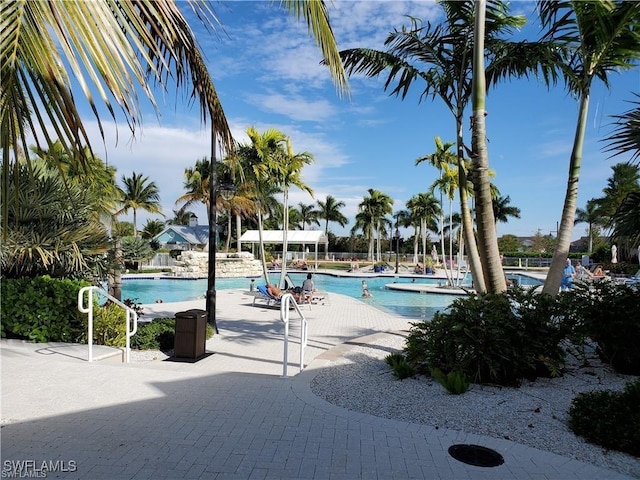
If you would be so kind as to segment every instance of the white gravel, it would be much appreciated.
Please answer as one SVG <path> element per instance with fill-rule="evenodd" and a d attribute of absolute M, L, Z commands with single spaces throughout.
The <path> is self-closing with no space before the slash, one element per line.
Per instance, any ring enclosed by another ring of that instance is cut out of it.
<path fill-rule="evenodd" d="M 354 347 L 341 358 L 321 370 L 312 382 L 311 388 L 314 393 L 329 402 L 347 409 L 386 418 L 446 428 L 510 440 L 522 444 L 614 470 L 640 479 L 640 458 L 609 450 L 587 443 L 567 429 L 568 411 L 574 397 L 580 392 L 602 389 L 622 390 L 626 382 L 637 377 L 618 375 L 594 356 L 590 356 L 587 367 L 576 361 L 571 362 L 563 376 L 555 379 L 540 378 L 534 382 L 524 382 L 520 388 L 510 388 L 474 385 L 463 395 L 450 395 L 441 385 L 429 378 L 419 377 L 402 380 L 396 379 L 383 359 L 391 352 L 401 351 L 404 346 L 404 337 L 397 335 L 385 335 L 371 345 Z"/>

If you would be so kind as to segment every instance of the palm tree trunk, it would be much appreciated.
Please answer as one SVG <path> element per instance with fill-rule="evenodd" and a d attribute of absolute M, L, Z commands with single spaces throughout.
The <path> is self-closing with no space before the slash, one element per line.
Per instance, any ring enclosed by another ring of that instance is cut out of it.
<path fill-rule="evenodd" d="M 568 256 L 575 216 L 578 191 L 578 185 L 587 119 L 589 100 L 589 91 L 582 93 L 579 107 L 578 120 L 570 162 L 567 187 L 556 247 L 543 289 L 543 293 L 554 296 L 558 294 L 566 261 Z"/>
<path fill-rule="evenodd" d="M 133 209 L 133 228 L 134 238 L 137 237 L 137 211 L 134 207 Z"/>
<path fill-rule="evenodd" d="M 236 214 L 236 220 L 237 250 L 238 254 L 242 251 L 241 238 L 242 229 L 241 224 L 241 218 L 240 214 Z"/>
<path fill-rule="evenodd" d="M 116 237 L 114 244 L 114 261 L 115 265 L 111 275 L 108 278 L 108 293 L 118 300 L 122 300 L 122 277 L 121 273 L 122 261 L 122 249 L 120 237 Z"/>
<path fill-rule="evenodd" d="M 497 239 L 488 171 L 488 155 L 486 145 L 485 102 L 486 90 L 484 60 L 484 47 L 486 0 L 476 0 L 476 8 L 474 38 L 474 52 L 472 94 L 473 111 L 472 116 L 472 155 L 474 182 L 474 190 L 476 201 L 476 221 L 478 229 L 478 247 L 487 291 L 494 293 L 499 293 L 506 290 L 506 282 L 501 262 Z"/>
<path fill-rule="evenodd" d="M 263 270 L 263 275 L 265 280 L 265 284 L 271 283 L 269 281 L 268 271 L 266 263 L 265 253 L 264 248 L 264 244 L 262 232 L 263 232 L 262 219 L 261 211 L 259 209 L 257 215 L 258 220 L 259 242 L 260 253 Z"/>
<path fill-rule="evenodd" d="M 287 250 L 288 248 L 287 239 L 289 218 L 288 205 L 288 190 L 285 188 L 283 195 L 284 208 L 283 217 L 283 254 L 279 284 L 281 288 L 285 285 Z"/>
<path fill-rule="evenodd" d="M 422 259 L 422 264 L 424 268 L 426 268 L 427 244 L 427 231 L 426 233 L 427 228 L 426 227 L 427 223 L 426 218 L 422 218 L 424 219 L 421 219 L 421 228 L 422 246 L 422 250 L 423 254 Z"/>
<path fill-rule="evenodd" d="M 232 220 L 231 213 L 229 210 L 228 215 L 227 238 L 225 248 L 225 252 L 228 253 L 230 248 L 231 239 L 232 231 Z"/>
<path fill-rule="evenodd" d="M 411 263 L 415 264 L 418 263 L 419 245 L 419 235 L 418 228 L 414 226 L 414 251 L 413 262 Z"/>

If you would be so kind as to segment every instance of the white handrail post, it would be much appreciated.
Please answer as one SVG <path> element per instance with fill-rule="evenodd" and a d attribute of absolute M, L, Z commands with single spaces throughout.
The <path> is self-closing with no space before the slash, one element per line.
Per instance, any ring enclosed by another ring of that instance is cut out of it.
<path fill-rule="evenodd" d="M 284 342 L 283 365 L 283 373 L 282 377 L 287 378 L 288 355 L 288 346 L 289 324 L 289 300 L 290 294 L 285 294 L 281 301 L 281 319 L 284 323 Z"/>
<path fill-rule="evenodd" d="M 82 287 L 78 293 L 78 310 L 83 313 L 88 313 L 88 361 L 91 362 L 93 361 L 93 348 L 92 350 L 93 342 L 93 296 L 92 292 L 95 287 L 94 286 Z M 84 307 L 84 292 L 88 292 L 88 303 L 87 307 Z"/>

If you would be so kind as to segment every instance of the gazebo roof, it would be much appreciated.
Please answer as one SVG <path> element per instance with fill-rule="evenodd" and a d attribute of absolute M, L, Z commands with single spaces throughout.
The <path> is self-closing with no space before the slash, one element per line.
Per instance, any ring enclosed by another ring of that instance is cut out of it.
<path fill-rule="evenodd" d="M 287 243 L 292 244 L 310 244 L 327 243 L 328 239 L 324 232 L 315 230 L 296 230 L 294 231 L 287 231 Z M 266 230 L 262 232 L 263 243 L 283 243 L 284 230 Z M 243 243 L 259 243 L 259 230 L 248 230 L 241 236 L 240 241 Z"/>

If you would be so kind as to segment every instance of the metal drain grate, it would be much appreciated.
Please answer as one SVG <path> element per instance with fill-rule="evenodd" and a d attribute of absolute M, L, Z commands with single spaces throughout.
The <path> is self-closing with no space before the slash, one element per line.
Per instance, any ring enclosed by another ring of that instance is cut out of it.
<path fill-rule="evenodd" d="M 495 467 L 504 464 L 504 458 L 496 451 L 482 446 L 465 444 L 457 444 L 449 447 L 448 452 L 455 459 L 466 464 L 482 467 Z"/>

